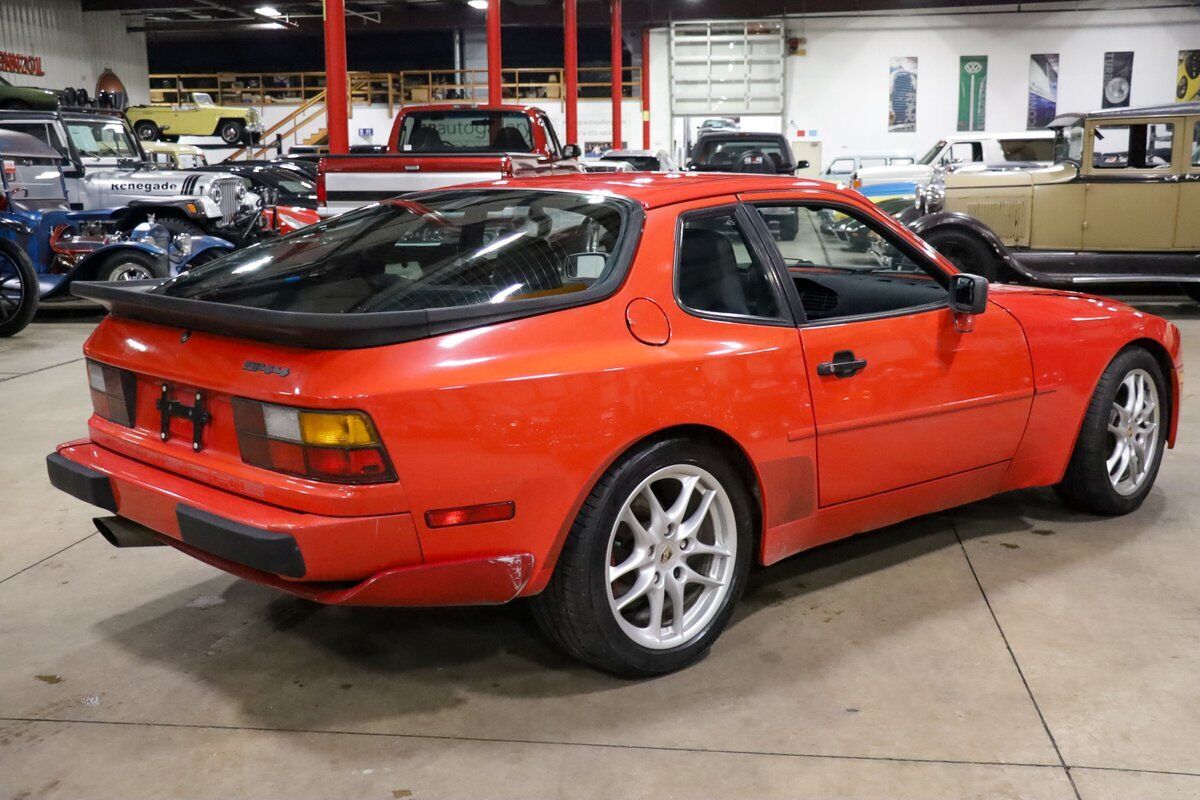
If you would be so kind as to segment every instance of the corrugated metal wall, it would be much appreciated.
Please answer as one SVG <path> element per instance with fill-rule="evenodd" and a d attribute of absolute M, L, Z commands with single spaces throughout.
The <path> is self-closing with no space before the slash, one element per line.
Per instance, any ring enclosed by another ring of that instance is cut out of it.
<path fill-rule="evenodd" d="M 40 77 L 3 73 L 12 84 L 42 86 L 48 88 L 82 87 L 93 93 L 97 77 L 107 67 L 113 69 L 125 85 L 133 103 L 148 101 L 148 70 L 144 34 L 126 32 L 124 21 L 118 12 L 82 12 L 79 0 L 0 0 L 0 50 L 41 57 L 45 75 Z"/>

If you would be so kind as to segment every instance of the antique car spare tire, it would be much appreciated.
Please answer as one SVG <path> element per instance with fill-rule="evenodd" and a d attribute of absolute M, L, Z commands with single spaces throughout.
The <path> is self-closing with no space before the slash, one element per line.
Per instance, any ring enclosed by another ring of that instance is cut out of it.
<path fill-rule="evenodd" d="M 1056 488 L 1066 504 L 1083 511 L 1104 515 L 1126 514 L 1139 507 L 1151 489 L 1161 462 L 1171 407 L 1164 377 L 1158 361 L 1144 348 L 1131 346 L 1119 353 L 1104 372 L 1087 409 L 1077 442 L 1063 480 Z"/>
<path fill-rule="evenodd" d="M 997 276 L 996 258 L 987 244 L 979 236 L 961 229 L 948 228 L 932 231 L 922 237 L 960 270 L 964 272 L 981 276 L 991 282 L 996 280 Z"/>
<path fill-rule="evenodd" d="M 97 266 L 96 281 L 126 281 L 168 277 L 168 269 L 157 259 L 147 253 L 134 250 L 120 250 L 110 254 Z"/>
<path fill-rule="evenodd" d="M 39 288 L 36 271 L 28 256 L 17 247 L 5 242 L 0 242 L 0 337 L 12 336 L 26 327 L 32 320 L 37 310 L 39 295 Z"/>
<path fill-rule="evenodd" d="M 754 551 L 750 499 L 742 477 L 715 448 L 699 441 L 675 438 L 652 443 L 626 456 L 606 473 L 586 500 L 568 536 L 548 587 L 532 601 L 538 623 L 553 641 L 573 656 L 613 673 L 629 677 L 645 677 L 677 670 L 703 657 L 727 623 L 742 590 Z"/>

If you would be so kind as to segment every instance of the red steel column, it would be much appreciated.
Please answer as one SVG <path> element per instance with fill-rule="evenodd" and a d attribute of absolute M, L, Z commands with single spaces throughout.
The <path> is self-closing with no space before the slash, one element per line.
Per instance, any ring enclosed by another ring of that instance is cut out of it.
<path fill-rule="evenodd" d="M 611 49 L 612 81 L 612 147 L 616 149 L 622 147 L 621 117 L 623 81 L 621 12 L 621 0 L 611 0 Z"/>
<path fill-rule="evenodd" d="M 642 32 L 641 53 L 641 85 L 640 89 L 641 99 L 642 133 L 642 149 L 650 149 L 651 143 L 649 84 L 650 66 L 649 28 L 643 28 Z"/>
<path fill-rule="evenodd" d="M 502 89 L 501 30 L 500 0 L 489 0 L 487 11 L 487 51 L 488 73 L 488 104 L 494 104 L 503 103 Z"/>
<path fill-rule="evenodd" d="M 324 31 L 326 86 L 326 109 L 328 141 L 331 154 L 344 154 L 349 152 L 348 132 L 347 68 L 344 0 L 324 0 Z"/>
<path fill-rule="evenodd" d="M 578 144 L 577 102 L 578 98 L 578 49 L 576 0 L 564 0 L 564 96 L 566 131 L 566 143 Z"/>

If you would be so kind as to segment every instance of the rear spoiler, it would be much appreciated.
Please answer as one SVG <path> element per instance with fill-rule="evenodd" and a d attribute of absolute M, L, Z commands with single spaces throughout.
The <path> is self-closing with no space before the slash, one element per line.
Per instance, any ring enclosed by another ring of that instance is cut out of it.
<path fill-rule="evenodd" d="M 293 347 L 330 350 L 361 349 L 413 341 L 594 302 L 611 294 L 620 282 L 620 275 L 603 294 L 580 297 L 580 293 L 515 301 L 499 306 L 490 304 L 440 309 L 339 314 L 283 311 L 176 297 L 148 291 L 163 283 L 157 280 L 117 282 L 80 281 L 71 284 L 71 295 L 101 304 L 115 317 L 139 320 L 184 330 L 193 330 Z"/>

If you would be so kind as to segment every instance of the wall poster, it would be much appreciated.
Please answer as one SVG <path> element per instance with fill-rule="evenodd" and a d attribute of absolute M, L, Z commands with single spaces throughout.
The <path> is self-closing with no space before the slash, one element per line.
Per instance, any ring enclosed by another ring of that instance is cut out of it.
<path fill-rule="evenodd" d="M 893 57 L 890 61 L 890 81 L 888 123 L 888 132 L 915 132 L 917 93 L 917 73 L 918 59 L 914 57 Z"/>
<path fill-rule="evenodd" d="M 960 61 L 959 82 L 958 131 L 982 131 L 985 127 L 986 88 L 988 61 L 987 56 L 961 56 Z"/>
<path fill-rule="evenodd" d="M 1200 50 L 1180 50 L 1178 54 L 1177 84 L 1176 97 L 1176 102 L 1186 102 L 1200 100 Z"/>
<path fill-rule="evenodd" d="M 1059 54 L 1034 54 L 1030 56 L 1028 94 L 1027 128 L 1032 130 L 1046 127 L 1056 117 L 1057 103 L 1057 86 L 1059 63 Z"/>
<path fill-rule="evenodd" d="M 1128 107 L 1130 103 L 1132 72 L 1134 53 L 1130 51 L 1105 52 L 1104 61 L 1102 104 L 1102 108 L 1123 107 Z"/>

